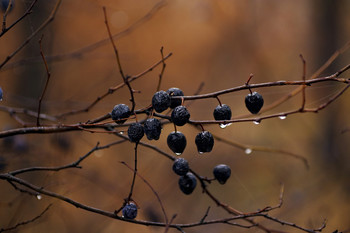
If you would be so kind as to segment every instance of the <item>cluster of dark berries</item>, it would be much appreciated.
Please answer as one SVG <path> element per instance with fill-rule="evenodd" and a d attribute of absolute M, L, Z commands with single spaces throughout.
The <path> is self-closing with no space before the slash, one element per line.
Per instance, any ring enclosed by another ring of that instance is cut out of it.
<path fill-rule="evenodd" d="M 189 171 L 189 165 L 187 161 L 183 158 L 179 158 L 175 160 L 172 168 L 175 173 L 180 176 L 178 183 L 179 185 L 180 190 L 185 194 L 188 195 L 192 193 L 196 187 L 197 183 L 196 177 L 190 172 Z"/>
<path fill-rule="evenodd" d="M 122 216 L 126 219 L 135 219 L 137 215 L 137 207 L 135 203 L 131 202 L 129 203 L 128 203 L 123 207 L 122 212 Z"/>

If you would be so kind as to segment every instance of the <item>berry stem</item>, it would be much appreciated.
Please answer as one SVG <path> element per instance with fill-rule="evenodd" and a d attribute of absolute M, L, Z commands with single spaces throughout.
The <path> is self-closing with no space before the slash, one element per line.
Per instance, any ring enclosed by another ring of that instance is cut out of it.
<path fill-rule="evenodd" d="M 133 193 L 133 189 L 135 184 L 135 180 L 137 172 L 137 154 L 138 142 L 135 143 L 135 149 L 134 147 L 135 153 L 135 158 L 134 167 L 134 171 L 131 187 L 130 192 L 127 199 L 127 203 L 129 203 L 131 199 Z"/>
<path fill-rule="evenodd" d="M 248 79 L 245 84 L 247 87 L 248 85 L 248 88 L 250 92 L 251 95 L 252 93 L 252 92 L 249 86 L 249 83 L 251 79 L 252 79 L 254 75 L 251 73 Z"/>
<path fill-rule="evenodd" d="M 222 104 L 218 96 L 215 96 L 215 97 L 218 101 L 220 106 L 222 106 Z"/>

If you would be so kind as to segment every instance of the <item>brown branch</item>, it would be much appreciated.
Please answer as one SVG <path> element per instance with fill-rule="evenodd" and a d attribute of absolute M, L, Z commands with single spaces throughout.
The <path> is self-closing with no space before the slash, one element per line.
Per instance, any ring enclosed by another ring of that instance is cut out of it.
<path fill-rule="evenodd" d="M 40 214 L 33 218 L 29 220 L 18 223 L 14 226 L 13 227 L 5 228 L 0 229 L 0 232 L 11 231 L 17 229 L 18 227 L 32 223 L 41 218 L 49 209 L 52 205 L 53 204 L 51 204 L 47 206 Z"/>
<path fill-rule="evenodd" d="M 48 18 L 28 37 L 27 38 L 16 50 L 6 57 L 6 58 L 0 65 L 0 69 L 10 60 L 20 51 L 29 43 L 34 36 L 35 36 L 41 31 L 50 23 L 53 21 L 60 5 L 61 1 L 62 0 L 57 0 L 56 4 Z"/>
<path fill-rule="evenodd" d="M 6 19 L 8 14 L 13 6 L 13 1 L 15 0 L 9 0 L 7 9 L 6 10 L 3 16 L 2 32 L 4 32 L 6 29 Z"/>
<path fill-rule="evenodd" d="M 0 38 L 2 36 L 12 28 L 18 23 L 21 21 L 27 16 L 32 13 L 32 9 L 35 5 L 37 1 L 38 0 L 33 0 L 31 4 L 24 13 L 21 17 L 20 17 L 13 23 L 8 27 L 6 27 L 6 19 L 5 14 L 3 20 L 3 25 L 2 30 L 0 34 Z M 14 0 L 10 0 L 12 1 Z"/>
<path fill-rule="evenodd" d="M 41 104 L 47 89 L 49 81 L 50 81 L 51 74 L 49 70 L 48 65 L 45 58 L 42 48 L 42 44 L 43 34 L 39 41 L 40 51 L 40 53 L 42 57 L 45 67 L 47 75 L 47 77 L 44 88 L 41 95 L 39 99 L 38 107 L 37 120 L 37 126 L 40 126 L 40 120 Z"/>

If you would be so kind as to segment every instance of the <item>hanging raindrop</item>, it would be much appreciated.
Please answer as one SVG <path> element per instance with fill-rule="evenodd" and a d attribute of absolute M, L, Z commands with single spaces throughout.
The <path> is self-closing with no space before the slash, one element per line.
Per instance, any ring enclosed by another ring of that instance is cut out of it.
<path fill-rule="evenodd" d="M 245 150 L 245 154 L 249 155 L 250 154 L 251 154 L 253 150 L 250 148 L 246 148 Z"/>
<path fill-rule="evenodd" d="M 43 199 L 41 198 L 43 197 L 39 194 L 35 197 L 39 200 Z"/>
<path fill-rule="evenodd" d="M 225 128 L 231 125 L 233 123 L 229 123 L 227 124 L 220 124 L 220 128 L 224 129 Z"/>
<path fill-rule="evenodd" d="M 178 156 L 179 156 L 183 153 L 174 153 Z"/>
<path fill-rule="evenodd" d="M 280 117 L 279 115 L 279 119 L 283 120 L 287 118 L 286 117 L 285 115 L 281 115 Z"/>
<path fill-rule="evenodd" d="M 252 122 L 257 125 L 261 123 L 261 121 L 259 120 L 255 120 L 257 121 Z"/>

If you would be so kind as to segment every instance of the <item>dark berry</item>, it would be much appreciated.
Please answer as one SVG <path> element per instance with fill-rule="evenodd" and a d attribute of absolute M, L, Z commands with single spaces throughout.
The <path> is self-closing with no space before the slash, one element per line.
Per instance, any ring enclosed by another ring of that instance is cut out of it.
<path fill-rule="evenodd" d="M 169 108 L 171 100 L 169 94 L 164 91 L 160 91 L 155 93 L 152 99 L 152 105 L 156 112 L 160 113 L 164 111 Z"/>
<path fill-rule="evenodd" d="M 0 86 L 0 102 L 3 98 L 3 92 Z"/>
<path fill-rule="evenodd" d="M 220 120 L 230 120 L 232 115 L 232 113 L 230 107 L 228 105 L 222 104 L 224 105 L 218 105 L 215 109 L 213 113 L 214 119 L 219 121 Z"/>
<path fill-rule="evenodd" d="M 167 140 L 168 147 L 175 153 L 178 155 L 180 155 L 184 150 L 186 146 L 187 142 L 186 137 L 181 132 L 177 131 L 178 132 L 173 132 L 168 135 Z"/>
<path fill-rule="evenodd" d="M 212 150 L 214 143 L 214 139 L 211 133 L 207 131 L 203 131 L 199 133 L 198 133 L 195 139 L 195 143 L 197 147 L 198 152 L 200 153 L 209 152 Z"/>
<path fill-rule="evenodd" d="M 136 123 L 131 124 L 128 129 L 128 136 L 130 141 L 133 142 L 139 142 L 144 135 L 144 129 L 142 125 L 140 123 L 136 122 Z"/>
<path fill-rule="evenodd" d="M 160 136 L 162 127 L 160 122 L 158 119 L 154 118 L 148 118 L 144 124 L 144 131 L 149 141 L 150 140 L 158 140 Z"/>
<path fill-rule="evenodd" d="M 117 106 L 116 104 L 111 113 L 111 115 L 112 119 L 118 124 L 123 124 L 127 119 L 130 115 L 131 114 L 130 110 L 128 106 L 124 104 L 118 104 Z"/>
<path fill-rule="evenodd" d="M 171 115 L 171 119 L 174 124 L 178 126 L 182 126 L 186 124 L 190 118 L 190 114 L 185 106 L 180 105 L 180 106 L 175 107 Z"/>
<path fill-rule="evenodd" d="M 8 0 L 1 0 L 0 5 L 2 11 L 5 12 L 6 12 L 7 9 L 9 5 L 10 1 Z M 10 7 L 9 11 L 11 11 L 14 4 L 14 1 L 16 0 L 12 0 L 12 5 Z"/>
<path fill-rule="evenodd" d="M 122 214 L 124 218 L 129 219 L 135 219 L 137 215 L 137 206 L 133 203 L 129 203 L 125 205 L 122 210 Z"/>
<path fill-rule="evenodd" d="M 247 95 L 245 99 L 245 103 L 248 110 L 253 114 L 257 114 L 260 110 L 262 107 L 264 103 L 263 97 L 259 93 L 255 92 L 252 93 Z"/>
<path fill-rule="evenodd" d="M 167 94 L 168 93 L 170 97 L 175 96 L 184 96 L 184 94 L 182 90 L 178 88 L 171 88 L 167 90 Z M 174 109 L 176 107 L 180 105 L 181 105 L 182 101 L 181 99 L 175 99 L 171 98 L 171 101 L 170 108 Z"/>
<path fill-rule="evenodd" d="M 231 170 L 229 166 L 224 164 L 221 164 L 214 167 L 213 172 L 214 176 L 218 181 L 221 184 L 225 184 L 227 180 L 230 176 L 231 174 Z"/>
<path fill-rule="evenodd" d="M 195 188 L 197 184 L 197 182 L 196 177 L 191 173 L 189 172 L 185 175 L 180 177 L 179 180 L 179 186 L 182 192 L 187 195 L 191 194 Z"/>
<path fill-rule="evenodd" d="M 174 163 L 172 168 L 174 172 L 178 175 L 182 176 L 186 175 L 189 170 L 189 165 L 187 161 L 183 158 L 177 158 L 174 162 Z"/>

